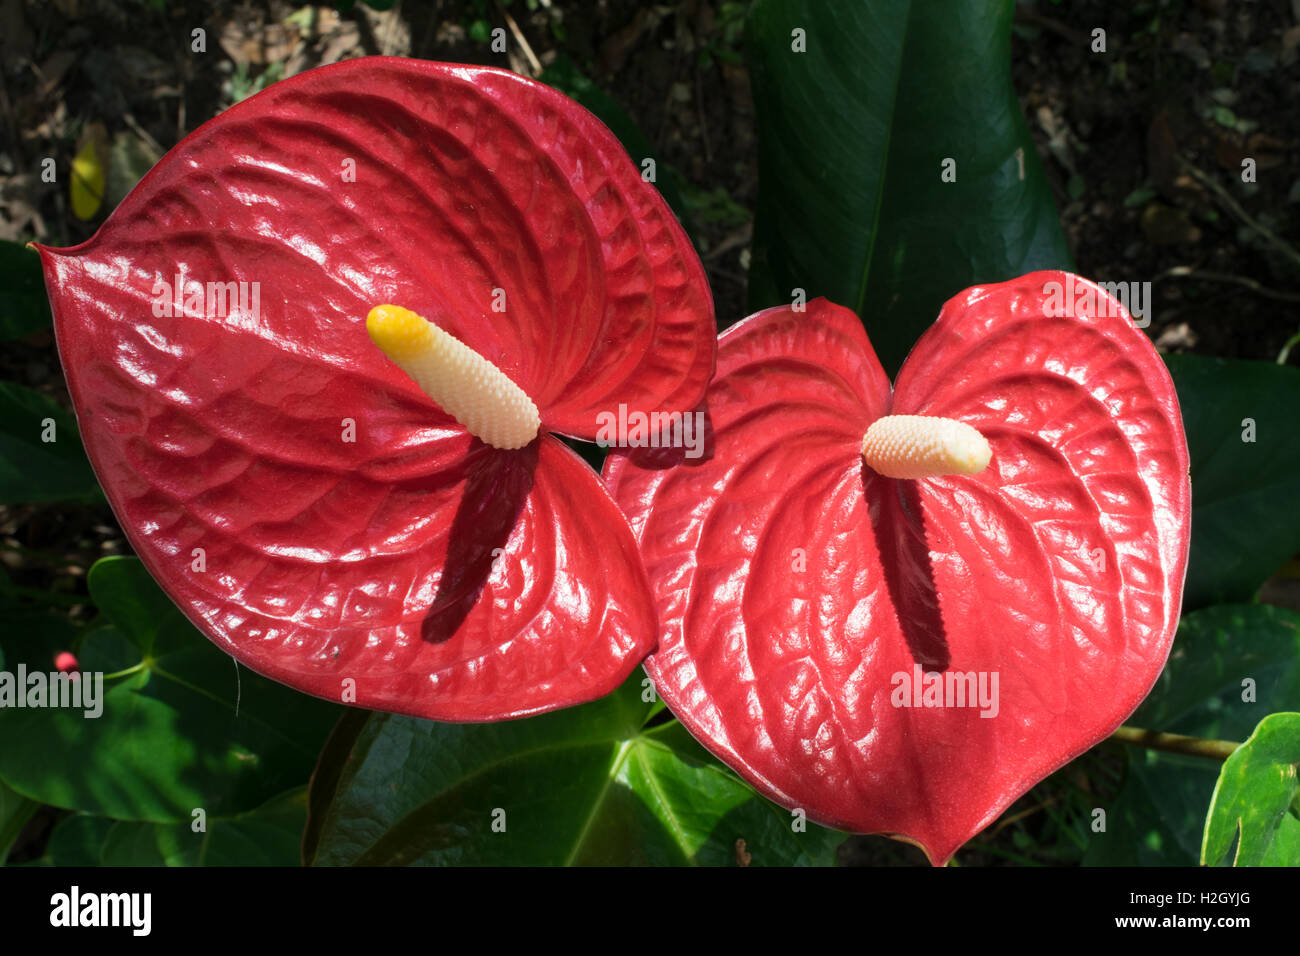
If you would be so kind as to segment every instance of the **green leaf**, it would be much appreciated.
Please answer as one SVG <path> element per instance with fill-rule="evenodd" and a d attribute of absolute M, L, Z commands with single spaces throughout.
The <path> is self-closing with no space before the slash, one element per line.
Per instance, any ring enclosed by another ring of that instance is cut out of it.
<path fill-rule="evenodd" d="M 187 621 L 134 558 L 105 558 L 90 569 L 89 592 L 108 623 L 86 635 L 79 649 L 82 682 L 102 674 L 101 716 L 91 718 L 96 700 L 83 707 L 6 708 L 0 711 L 0 780 L 31 799 L 121 819 L 159 822 L 190 821 L 193 808 L 203 808 L 210 817 L 230 816 L 256 807 L 273 796 L 308 781 L 318 750 L 342 708 L 291 690 L 240 668 Z M 24 661 L 30 671 L 52 668 L 43 649 L 37 658 Z M 6 641 L 9 668 L 19 663 Z"/>
<path fill-rule="evenodd" d="M 1300 444 L 1294 439 L 1296 409 L 1300 409 L 1300 369 L 1266 362 L 1173 355 L 1165 356 L 1178 392 L 1190 450 L 1193 506 L 1191 556 L 1184 594 L 1184 608 L 1191 609 L 1213 603 L 1250 600 L 1263 582 L 1300 548 Z"/>
<path fill-rule="evenodd" d="M 567 54 L 562 53 L 540 75 L 539 80 L 575 100 L 601 120 L 619 140 L 638 169 L 644 170 L 643 163 L 644 159 L 653 159 L 655 164 L 655 183 L 664 199 L 694 239 L 687 203 L 684 197 L 688 184 L 674 168 L 662 161 L 655 149 L 636 123 L 619 103 L 582 73 Z"/>
<path fill-rule="evenodd" d="M 74 418 L 51 399 L 40 393 L 13 383 L 0 382 L 0 504 L 61 501 L 94 502 L 103 499 L 81 443 Z"/>
<path fill-rule="evenodd" d="M 1216 865 L 1226 862 L 1235 842 L 1236 849 L 1230 861 L 1237 866 L 1279 865 L 1300 866 L 1300 844 L 1295 840 L 1300 824 L 1289 812 L 1300 788 L 1297 779 L 1297 767 L 1300 763 L 1300 713 L 1275 713 L 1263 719 L 1246 742 L 1224 762 L 1206 819 L 1200 863 Z"/>
<path fill-rule="evenodd" d="M 1245 740 L 1262 716 L 1300 701 L 1300 614 L 1266 605 L 1213 606 L 1184 616 L 1167 665 L 1145 702 L 1128 721 L 1133 726 L 1212 739 Z M 1103 807 L 1107 813 L 1107 831 L 1092 834 L 1084 862 L 1089 865 L 1196 865 L 1200 857 L 1202 833 L 1210 800 L 1221 766 L 1214 760 L 1126 747 L 1129 771 L 1116 801 Z"/>
<path fill-rule="evenodd" d="M 371 712 L 356 708 L 348 708 L 339 719 L 325 743 L 312 776 L 308 791 L 307 821 L 302 842 L 302 861 L 308 864 L 317 858 L 324 819 L 329 816 L 332 802 L 338 792 L 343 772 L 351 759 L 352 751 L 370 719 Z"/>
<path fill-rule="evenodd" d="M 116 823 L 108 833 L 102 849 L 101 864 L 108 866 L 300 866 L 300 841 L 306 818 L 306 787 L 299 787 L 250 812 L 227 818 L 207 818 L 203 830 L 195 830 L 193 821 L 169 824 L 160 824 L 126 821 Z"/>
<path fill-rule="evenodd" d="M 1125 197 L 1123 204 L 1125 208 L 1139 208 L 1144 206 L 1157 196 L 1156 190 L 1143 186 L 1134 190 Z"/>
<path fill-rule="evenodd" d="M 1200 832 L 1218 769 L 1215 761 L 1152 751 L 1139 751 L 1128 755 L 1128 769 L 1122 788 L 1113 802 L 1101 806 L 1106 812 L 1106 831 L 1092 834 L 1082 862 L 1088 866 L 1194 866 L 1199 856 Z"/>
<path fill-rule="evenodd" d="M 736 866 L 736 840 L 743 840 L 753 866 L 833 865 L 836 847 L 845 839 L 845 834 L 807 823 L 805 833 L 795 829 L 797 816 L 754 793 L 752 789 L 706 751 L 676 720 L 644 732 L 641 745 L 633 749 L 620 780 L 653 809 L 662 826 L 672 831 L 695 865 Z M 617 855 L 594 860 L 616 864 L 621 858 Z"/>
<path fill-rule="evenodd" d="M 382 714 L 337 731 L 323 752 L 313 785 L 312 814 L 304 843 L 308 860 L 319 865 L 565 865 L 736 865 L 736 840 L 743 839 L 755 865 L 830 864 L 843 835 L 808 823 L 805 833 L 792 827 L 793 815 L 760 797 L 703 750 L 675 721 L 646 729 L 651 704 L 641 701 L 642 675 L 638 669 L 619 691 L 593 703 L 529 719 L 495 724 L 452 725 Z"/>
<path fill-rule="evenodd" d="M 101 859 L 101 849 L 114 822 L 108 818 L 86 814 L 73 814 L 65 817 L 56 824 L 46 845 L 45 853 L 39 860 L 33 861 L 33 865 L 65 867 L 78 866 L 99 866 Z"/>
<path fill-rule="evenodd" d="M 1072 268 L 1055 205 L 1011 82 L 1010 29 L 1014 0 L 967 3 L 827 4 L 811 0 L 760 0 L 753 8 L 747 38 L 759 133 L 759 193 L 749 297 L 754 310 L 790 302 L 795 287 L 853 309 L 861 316 L 882 363 L 891 375 L 948 298 L 974 284 L 1005 280 L 1039 268 Z M 802 30 L 807 52 L 795 52 L 796 30 Z M 942 181 L 944 168 L 955 170 L 955 182 Z"/>
<path fill-rule="evenodd" d="M 26 249 L 23 244 L 2 239 L 0 243 L 0 340 L 16 339 L 52 326 L 52 319 L 44 284 L 39 255 L 33 250 Z"/>
<path fill-rule="evenodd" d="M 1212 110 L 1212 116 L 1215 122 L 1230 129 L 1235 128 L 1237 124 L 1237 119 L 1234 113 L 1226 107 L 1215 105 Z"/>
<path fill-rule="evenodd" d="M 4 864 L 10 850 L 28 821 L 41 804 L 26 798 L 0 783 L 0 865 Z"/>

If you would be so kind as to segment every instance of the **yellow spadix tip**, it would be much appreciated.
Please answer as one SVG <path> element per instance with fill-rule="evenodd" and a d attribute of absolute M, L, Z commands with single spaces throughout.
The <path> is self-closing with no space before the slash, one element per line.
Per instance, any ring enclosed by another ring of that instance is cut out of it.
<path fill-rule="evenodd" d="M 366 318 L 367 331 L 372 341 L 387 355 L 399 365 L 428 349 L 434 326 L 414 312 L 396 305 L 384 304 L 373 307 Z"/>
<path fill-rule="evenodd" d="M 371 309 L 366 318 L 367 331 L 372 341 L 431 398 L 470 432 L 484 442 L 497 448 L 514 449 L 527 445 L 537 436 L 540 426 L 540 413 L 527 394 L 496 366 L 467 345 L 413 311 L 391 304 L 380 304 Z"/>

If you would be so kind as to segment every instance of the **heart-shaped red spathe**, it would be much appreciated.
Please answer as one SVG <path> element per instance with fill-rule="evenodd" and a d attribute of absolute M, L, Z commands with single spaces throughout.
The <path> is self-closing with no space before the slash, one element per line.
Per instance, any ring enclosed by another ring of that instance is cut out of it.
<path fill-rule="evenodd" d="M 972 288 L 950 300 L 908 357 L 892 392 L 856 315 L 824 300 L 761 312 L 723 333 L 707 405 L 712 434 L 698 462 L 662 449 L 609 456 L 605 479 L 634 526 L 659 604 L 660 644 L 645 666 L 663 700 L 696 737 L 771 799 L 832 827 L 896 835 L 919 844 L 938 865 L 1041 778 L 1110 734 L 1147 694 L 1168 656 L 1179 613 L 1189 539 L 1188 455 L 1175 390 L 1159 356 L 1119 303 L 1085 280 L 1060 272 L 1036 272 L 1005 283 Z M 860 449 L 867 426 L 884 414 L 923 414 L 957 419 L 978 428 L 993 449 L 989 468 L 974 476 L 894 481 L 865 466 Z M 1068 314 L 1051 317 L 1056 282 Z"/>
<path fill-rule="evenodd" d="M 320 68 L 277 84 L 198 129 L 161 160 L 92 239 L 74 249 L 40 249 L 65 371 L 91 461 L 133 546 L 168 593 L 213 641 L 253 669 L 311 694 L 373 708 L 448 720 L 498 720 L 579 703 L 612 690 L 654 645 L 655 613 L 631 532 L 595 473 L 547 431 L 594 439 L 602 412 L 691 409 L 700 399 L 713 369 L 716 340 L 711 297 L 701 264 L 670 210 L 602 123 L 562 94 L 502 70 L 373 57 Z M 371 306 L 401 304 L 435 321 L 502 369 L 539 406 L 543 435 L 520 451 L 496 451 L 470 436 L 370 342 L 364 324 Z M 207 283 L 246 283 L 243 310 L 214 298 Z M 184 307 L 196 281 L 208 294 L 192 315 Z M 185 288 L 169 311 L 161 283 Z"/>

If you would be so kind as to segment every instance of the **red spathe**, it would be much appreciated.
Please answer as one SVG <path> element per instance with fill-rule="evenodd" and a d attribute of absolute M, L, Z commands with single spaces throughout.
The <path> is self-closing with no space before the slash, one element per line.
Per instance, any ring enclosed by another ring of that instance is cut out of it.
<path fill-rule="evenodd" d="M 660 696 L 696 737 L 770 798 L 830 827 L 902 835 L 940 864 L 1037 781 L 1110 734 L 1145 697 L 1167 659 L 1179 615 L 1190 530 L 1189 460 L 1176 394 L 1162 360 L 1119 303 L 1096 290 L 1110 314 L 1048 315 L 1049 283 L 1087 282 L 1062 273 L 1039 272 L 956 295 L 911 352 L 892 391 L 856 316 L 824 300 L 758 313 L 724 333 L 707 403 L 712 438 L 698 463 L 661 449 L 609 456 L 606 482 L 633 524 L 660 608 L 659 647 L 645 664 Z M 884 479 L 866 467 L 859 451 L 865 430 L 876 418 L 891 413 L 941 416 L 967 422 L 989 439 L 993 461 L 978 475 L 915 480 Z"/>
<path fill-rule="evenodd" d="M 374 57 L 320 68 L 279 83 L 203 126 L 166 155 L 89 241 L 71 250 L 40 248 L 65 372 L 90 460 L 132 545 L 167 593 L 214 642 L 256 671 L 323 698 L 436 719 L 475 721 L 515 717 L 590 700 L 615 688 L 654 645 L 656 615 L 630 529 L 593 471 L 547 431 L 595 439 L 598 413 L 623 404 L 643 412 L 689 410 L 699 401 L 713 368 L 716 340 L 710 294 L 701 265 L 671 212 L 603 124 L 566 96 L 503 70 Z M 507 373 L 539 406 L 543 435 L 520 451 L 498 452 L 469 436 L 371 343 L 363 322 L 380 303 L 397 303 L 435 321 Z"/>

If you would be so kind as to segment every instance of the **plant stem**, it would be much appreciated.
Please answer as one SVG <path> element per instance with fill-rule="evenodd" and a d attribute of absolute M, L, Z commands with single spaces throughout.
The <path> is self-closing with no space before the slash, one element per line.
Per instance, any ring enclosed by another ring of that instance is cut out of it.
<path fill-rule="evenodd" d="M 1293 347 L 1300 343 L 1300 332 L 1298 332 L 1287 340 L 1277 357 L 1276 362 L 1280 365 L 1286 365 L 1289 354 Z"/>
<path fill-rule="evenodd" d="M 1241 745 L 1235 742 L 1222 740 L 1209 740 L 1195 737 L 1152 731 L 1130 726 L 1122 726 L 1111 735 L 1111 739 L 1136 746 L 1217 760 L 1225 760 Z"/>

